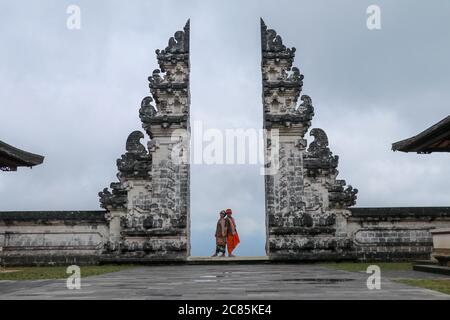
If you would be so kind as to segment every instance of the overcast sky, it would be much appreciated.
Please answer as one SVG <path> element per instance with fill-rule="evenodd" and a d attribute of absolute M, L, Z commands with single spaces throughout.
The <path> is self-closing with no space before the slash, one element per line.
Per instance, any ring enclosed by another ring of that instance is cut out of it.
<path fill-rule="evenodd" d="M 328 133 L 331 150 L 340 157 L 339 177 L 359 189 L 357 206 L 448 206 L 450 201 L 449 154 L 416 155 L 390 151 L 391 143 L 414 135 L 448 115 L 450 96 L 450 42 L 448 37 L 450 26 L 450 2 L 446 0 L 429 1 L 250 1 L 136 1 L 0 1 L 0 140 L 26 150 L 45 155 L 44 165 L 11 173 L 0 173 L 0 210 L 76 210 L 99 209 L 97 192 L 116 179 L 116 160 L 124 151 L 126 138 L 131 131 L 141 128 L 138 111 L 142 98 L 149 94 L 147 77 L 158 67 L 154 51 L 167 45 L 167 39 L 191 17 L 191 121 L 203 121 L 206 128 L 262 128 L 259 17 L 263 17 L 269 27 L 277 30 L 286 45 L 297 47 L 295 64 L 305 76 L 303 94 L 311 95 L 315 111 L 312 127 L 321 127 Z M 215 246 L 213 236 L 218 210 L 229 207 L 234 210 L 242 242 L 236 254 L 259 255 L 264 253 L 265 234 L 264 192 L 263 177 L 259 175 L 259 166 L 217 166 L 193 165 L 191 171 L 192 254 L 209 255 Z M 381 7 L 381 30 L 369 31 L 366 26 L 366 9 L 372 3 Z M 81 7 L 81 30 L 66 29 L 67 8 L 71 3 Z"/>

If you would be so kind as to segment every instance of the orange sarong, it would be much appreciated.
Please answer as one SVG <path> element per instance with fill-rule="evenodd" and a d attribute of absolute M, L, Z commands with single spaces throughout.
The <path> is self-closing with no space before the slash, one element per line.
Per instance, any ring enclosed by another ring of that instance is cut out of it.
<path fill-rule="evenodd" d="M 232 252 L 237 246 L 240 242 L 239 236 L 237 232 L 233 235 L 228 235 L 227 240 L 227 246 L 228 254 L 231 254 Z"/>

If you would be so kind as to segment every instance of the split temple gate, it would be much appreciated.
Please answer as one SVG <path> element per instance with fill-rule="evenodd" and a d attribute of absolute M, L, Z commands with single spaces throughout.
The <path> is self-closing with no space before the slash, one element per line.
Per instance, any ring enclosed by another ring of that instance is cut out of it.
<path fill-rule="evenodd" d="M 190 254 L 190 169 L 189 165 L 190 101 L 189 85 L 190 77 L 189 43 L 190 25 L 188 21 L 183 30 L 175 33 L 164 50 L 155 50 L 159 67 L 149 78 L 150 95 L 143 99 L 139 111 L 142 126 L 150 140 L 146 147 L 142 143 L 144 132 L 133 131 L 126 140 L 126 151 L 117 161 L 117 180 L 99 193 L 101 206 L 106 210 L 96 211 L 31 212 L 0 212 L 0 258 L 5 265 L 59 263 L 89 264 L 103 262 L 130 262 L 139 263 L 187 261 Z M 450 207 L 354 208 L 357 191 L 338 178 L 338 156 L 330 152 L 326 132 L 319 128 L 310 128 L 314 113 L 312 99 L 306 95 L 301 95 L 304 77 L 294 63 L 296 48 L 287 48 L 279 35 L 261 20 L 262 81 L 265 142 L 266 253 L 270 260 L 340 260 L 345 259 L 391 261 L 429 258 L 432 248 L 431 230 L 450 226 Z M 312 141 L 305 139 L 308 131 Z"/>
<path fill-rule="evenodd" d="M 297 67 L 293 67 L 295 48 L 286 48 L 283 44 L 281 37 L 261 20 L 261 34 L 264 128 L 267 132 L 266 147 L 267 173 L 265 177 L 266 203 L 267 255 L 272 259 L 336 259 L 351 256 L 352 241 L 347 235 L 344 221 L 349 214 L 348 207 L 355 204 L 357 190 L 345 185 L 345 180 L 336 180 L 338 159 L 329 149 L 326 133 L 322 129 L 314 128 L 310 133 L 315 139 L 308 145 L 304 136 L 310 127 L 314 112 L 310 96 L 302 95 L 303 76 Z M 139 131 L 131 132 L 126 144 L 126 153 L 117 161 L 119 181 L 111 183 L 111 192 L 106 188 L 99 194 L 102 207 L 107 209 L 110 231 L 104 259 L 133 261 L 152 260 L 185 260 L 190 255 L 189 240 L 189 165 L 186 161 L 176 164 L 172 158 L 174 149 L 189 158 L 189 142 L 182 135 L 178 141 L 172 138 L 177 129 L 189 130 L 189 20 L 183 31 L 177 31 L 165 49 L 156 53 L 160 69 L 155 70 L 149 78 L 149 84 L 152 95 L 144 98 L 139 113 L 143 127 L 150 138 L 147 150 L 139 141 L 145 136 Z M 275 129 L 279 138 L 279 145 L 272 145 L 271 137 Z M 275 149 L 277 157 L 271 157 Z M 302 103 L 298 104 L 299 96 Z"/>

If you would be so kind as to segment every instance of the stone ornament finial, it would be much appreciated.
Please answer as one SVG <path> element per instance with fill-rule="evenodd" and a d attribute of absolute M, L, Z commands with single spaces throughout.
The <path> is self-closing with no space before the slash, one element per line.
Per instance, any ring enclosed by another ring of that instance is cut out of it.
<path fill-rule="evenodd" d="M 278 35 L 276 31 L 272 29 L 268 29 L 268 28 L 263 19 L 261 17 L 260 22 L 261 27 L 262 45 L 262 50 L 265 51 L 271 51 L 275 52 L 280 51 L 284 51 L 287 49 L 286 48 L 283 44 L 283 43 L 282 39 L 280 35 Z M 294 50 L 295 52 L 295 47 Z"/>
<path fill-rule="evenodd" d="M 139 141 L 145 137 L 141 131 L 133 131 L 128 137 L 126 143 L 126 153 L 122 155 L 120 159 L 117 160 L 117 165 L 119 172 L 119 176 L 121 179 L 126 178 L 141 178 L 145 179 L 150 177 L 152 158 L 148 153 L 144 145 Z"/>
<path fill-rule="evenodd" d="M 158 61 L 163 60 L 170 60 L 173 58 L 177 58 L 172 56 L 175 55 L 182 56 L 188 59 L 189 50 L 190 34 L 190 20 L 188 20 L 184 26 L 183 31 L 179 31 L 175 32 L 174 36 L 170 38 L 168 42 L 168 46 L 163 50 L 158 49 L 155 51 L 157 55 Z"/>
<path fill-rule="evenodd" d="M 190 25 L 190 20 L 188 19 L 183 30 L 184 31 L 179 31 L 175 32 L 174 36 L 169 39 L 168 45 L 164 51 L 167 53 L 188 53 L 189 51 L 189 39 L 190 33 L 189 35 Z"/>
<path fill-rule="evenodd" d="M 358 189 L 354 188 L 350 185 L 349 185 L 344 189 L 345 184 L 345 180 L 337 180 L 337 182 L 330 190 L 329 200 L 330 202 L 330 207 L 340 209 L 347 208 L 355 205 L 356 204 Z"/>
<path fill-rule="evenodd" d="M 302 92 L 304 75 L 300 71 L 298 67 L 292 66 L 294 61 L 295 53 L 295 48 L 289 49 L 284 45 L 281 37 L 273 29 L 269 29 L 261 18 L 261 35 L 262 65 L 263 95 L 265 127 L 268 128 L 278 125 L 288 127 L 301 125 L 305 133 L 309 127 L 311 119 L 314 115 L 311 100 L 308 96 L 301 96 L 303 102 L 299 107 L 298 100 Z"/>
<path fill-rule="evenodd" d="M 142 102 L 139 114 L 143 127 L 152 139 L 156 130 L 170 128 L 174 126 L 188 127 L 187 123 L 189 115 L 189 105 L 190 101 L 189 86 L 189 75 L 190 71 L 189 52 L 190 21 L 188 20 L 183 30 L 175 32 L 174 36 L 169 39 L 167 47 L 163 50 L 156 50 L 159 68 L 154 70 L 148 79 L 151 96 L 146 97 Z M 155 106 L 151 103 L 155 102 Z"/>
<path fill-rule="evenodd" d="M 111 183 L 110 187 L 112 190 L 112 194 L 108 188 L 104 188 L 103 191 L 99 192 L 98 194 L 101 207 L 107 210 L 116 209 L 125 209 L 127 202 L 127 193 L 125 189 L 120 185 L 122 184 L 115 182 L 117 183 Z"/>
<path fill-rule="evenodd" d="M 269 29 L 262 18 L 260 20 L 261 34 L 261 38 L 262 52 L 268 54 L 268 56 L 279 56 L 292 59 L 294 58 L 296 49 L 295 47 L 290 48 L 286 48 L 286 47 L 283 43 L 282 37 L 273 29 Z"/>
<path fill-rule="evenodd" d="M 310 131 L 310 136 L 314 136 L 314 141 L 309 145 L 308 150 L 311 154 L 320 156 L 321 155 L 329 156 L 331 153 L 328 147 L 329 141 L 328 143 L 328 138 L 324 130 L 319 128 L 315 128 Z"/>
<path fill-rule="evenodd" d="M 333 154 L 330 150 L 328 146 L 329 143 L 327 135 L 324 130 L 319 128 L 315 128 L 310 131 L 310 136 L 314 136 L 314 140 L 310 144 L 305 155 L 304 165 L 308 176 L 313 177 L 324 175 L 333 175 L 337 174 L 337 169 L 339 157 L 337 155 L 333 156 Z"/>
<path fill-rule="evenodd" d="M 144 146 L 140 141 L 140 140 L 144 138 L 144 134 L 140 131 L 133 131 L 128 137 L 126 143 L 126 150 L 128 153 L 132 153 L 137 154 L 144 155 L 148 154 Z"/>

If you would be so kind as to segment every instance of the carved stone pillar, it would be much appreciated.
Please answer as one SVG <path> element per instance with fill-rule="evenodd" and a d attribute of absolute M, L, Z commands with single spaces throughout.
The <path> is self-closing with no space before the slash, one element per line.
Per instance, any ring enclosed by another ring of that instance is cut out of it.
<path fill-rule="evenodd" d="M 266 251 L 271 259 L 320 260 L 324 259 L 351 256 L 351 244 L 345 233 L 337 230 L 344 225 L 342 219 L 345 208 L 355 203 L 357 190 L 349 186 L 344 191 L 345 181 L 336 180 L 338 157 L 333 155 L 329 149 L 327 136 L 322 129 L 311 129 L 310 134 L 316 139 L 307 147 L 307 142 L 304 137 L 310 126 L 314 113 L 311 97 L 304 95 L 300 97 L 304 77 L 298 68 L 292 66 L 295 55 L 295 48 L 285 48 L 281 37 L 261 20 L 262 69 L 264 125 L 268 139 L 266 141 L 266 174 L 265 178 L 267 238 Z M 298 104 L 299 96 L 302 103 Z M 338 217 L 339 227 L 336 223 Z"/>
<path fill-rule="evenodd" d="M 107 247 L 104 260 L 112 260 L 136 262 L 167 261 L 183 261 L 190 255 L 189 234 L 189 140 L 190 136 L 189 115 L 190 102 L 189 85 L 189 20 L 182 31 L 177 31 L 164 50 L 155 50 L 160 68 L 154 71 L 149 78 L 150 95 L 143 99 L 139 113 L 142 125 L 150 139 L 147 149 L 139 142 L 145 135 L 138 130 L 129 135 L 126 146 L 127 152 L 117 161 L 119 182 L 111 185 L 113 193 L 106 189 L 99 194 L 101 205 L 109 211 L 111 235 L 110 242 Z M 117 201 L 120 206 L 118 211 L 114 206 Z M 116 225 L 120 216 L 120 226 Z M 116 236 L 119 229 L 120 237 Z"/>

